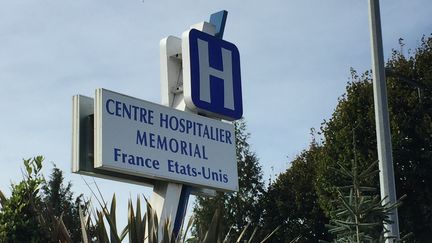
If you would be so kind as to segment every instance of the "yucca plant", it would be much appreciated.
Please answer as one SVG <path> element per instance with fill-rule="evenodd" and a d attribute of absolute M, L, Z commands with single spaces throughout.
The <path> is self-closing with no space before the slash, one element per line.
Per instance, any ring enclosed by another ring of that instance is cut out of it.
<path fill-rule="evenodd" d="M 141 210 L 141 200 L 138 196 L 136 203 L 135 209 L 131 199 L 128 203 L 128 223 L 119 235 L 116 225 L 116 198 L 113 194 L 110 210 L 106 207 L 106 203 L 102 202 L 98 200 L 102 209 L 98 210 L 94 214 L 94 223 L 89 215 L 87 218 L 81 210 L 80 213 L 83 241 L 85 243 L 89 242 L 112 243 L 122 242 L 128 235 L 130 243 L 141 243 L 145 242 L 152 243 L 157 243 L 161 242 L 166 243 L 202 243 L 231 242 L 229 239 L 229 234 L 223 235 L 219 229 L 222 225 L 220 210 L 215 212 L 208 231 L 196 238 L 187 238 L 190 229 L 193 223 L 194 218 L 192 215 L 187 224 L 185 230 L 181 229 L 179 234 L 176 236 L 170 232 L 170 226 L 171 222 L 167 221 L 161 229 L 159 229 L 159 220 L 154 210 L 146 198 L 144 198 L 146 202 L 146 210 L 143 216 Z M 256 227 L 249 239 L 244 239 L 245 232 L 249 229 L 249 225 L 243 229 L 243 231 L 235 242 L 266 242 L 280 227 L 276 228 L 273 232 L 263 239 L 259 240 L 254 238 L 257 229 Z M 91 227 L 94 227 L 96 232 L 90 233 Z M 162 234 L 159 234 L 159 230 L 163 230 Z M 94 238 L 89 237 L 94 234 Z M 106 226 L 105 222 L 109 223 Z"/>
<path fill-rule="evenodd" d="M 137 197 L 135 209 L 131 199 L 128 203 L 128 223 L 122 230 L 118 230 L 116 215 L 116 198 L 114 194 L 109 208 L 97 187 L 99 198 L 93 191 L 87 183 L 99 205 L 99 209 L 95 209 L 90 200 L 78 206 L 79 223 L 81 227 L 81 242 L 86 243 L 92 242 L 109 243 L 120 243 L 128 237 L 129 242 L 134 243 L 146 242 L 151 243 L 162 242 L 167 243 L 206 242 L 231 242 L 229 232 L 226 236 L 221 234 L 221 217 L 220 212 L 216 211 L 208 231 L 196 238 L 188 239 L 190 229 L 193 223 L 193 216 L 188 222 L 185 230 L 181 230 L 179 235 L 172 235 L 171 230 L 171 221 L 164 222 L 164 227 L 159 228 L 159 220 L 155 211 L 146 199 L 146 210 L 141 210 L 141 198 Z M 73 239 L 71 227 L 66 225 L 64 219 L 64 212 L 60 211 L 60 215 L 54 212 L 53 206 L 42 201 L 40 190 L 46 181 L 41 173 L 43 157 L 39 156 L 32 159 L 24 160 L 24 180 L 18 184 L 13 185 L 12 195 L 8 198 L 0 191 L 0 242 L 23 242 L 27 241 L 42 242 L 53 242 L 68 243 L 77 242 L 76 235 Z M 260 242 L 254 238 L 257 228 L 249 239 L 244 239 L 244 233 L 250 227 L 245 227 L 242 233 L 235 242 Z M 262 242 L 266 241 L 274 232 L 267 237 Z"/>
<path fill-rule="evenodd" d="M 97 241 L 102 243 L 107 242 L 115 243 L 119 243 L 123 241 L 127 235 L 129 230 L 129 224 L 122 230 L 120 234 L 117 228 L 116 211 L 116 197 L 114 194 L 111 203 L 110 209 L 107 208 L 106 203 L 102 203 L 98 200 L 102 210 L 97 210 L 93 212 L 94 223 L 90 214 L 85 215 L 82 209 L 80 209 L 80 217 L 82 237 L 83 242 L 85 243 Z M 108 225 L 105 224 L 107 221 Z"/>

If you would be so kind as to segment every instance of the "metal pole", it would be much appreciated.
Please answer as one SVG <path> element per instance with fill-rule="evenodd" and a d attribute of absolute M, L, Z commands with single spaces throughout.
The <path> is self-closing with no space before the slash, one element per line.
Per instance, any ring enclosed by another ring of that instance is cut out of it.
<path fill-rule="evenodd" d="M 383 51 L 381 26 L 379 4 L 379 0 L 369 0 L 370 29 L 371 31 L 372 56 L 373 76 L 373 82 L 374 100 L 378 155 L 380 175 L 380 186 L 381 198 L 386 198 L 383 203 L 396 203 L 396 195 L 394 174 L 392 152 L 391 135 L 390 130 L 387 97 L 386 82 Z M 384 225 L 386 231 L 385 236 L 390 237 L 388 236 L 394 237 L 397 241 L 399 238 L 399 226 L 397 209 L 395 209 L 391 212 L 390 219 L 393 223 Z M 394 240 L 390 239 L 385 242 L 394 242 Z"/>
<path fill-rule="evenodd" d="M 181 39 L 173 36 L 170 36 L 160 41 L 161 92 L 162 104 L 180 110 L 187 112 L 192 112 L 186 107 L 183 96 L 182 65 L 181 53 L 182 53 Z M 151 199 L 151 204 L 159 218 L 159 229 L 158 233 L 161 240 L 163 232 L 163 228 L 167 219 L 171 222 L 170 229 L 176 237 L 179 234 L 187 209 L 189 198 L 193 188 L 184 184 L 160 182 L 154 185 L 153 192 Z M 222 39 L 228 12 L 224 10 L 211 14 L 210 23 L 202 22 L 191 27 L 204 32 L 210 34 Z M 198 189 L 205 195 L 215 195 L 215 191 L 208 189 Z"/>

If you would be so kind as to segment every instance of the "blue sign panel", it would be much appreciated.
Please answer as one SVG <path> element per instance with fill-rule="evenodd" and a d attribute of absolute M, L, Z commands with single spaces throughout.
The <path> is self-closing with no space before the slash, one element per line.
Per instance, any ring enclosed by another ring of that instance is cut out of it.
<path fill-rule="evenodd" d="M 191 90 L 191 99 L 195 107 L 201 112 L 229 120 L 236 120 L 241 118 L 243 113 L 242 102 L 240 62 L 239 52 L 236 45 L 195 29 L 192 29 L 189 33 L 190 86 Z"/>

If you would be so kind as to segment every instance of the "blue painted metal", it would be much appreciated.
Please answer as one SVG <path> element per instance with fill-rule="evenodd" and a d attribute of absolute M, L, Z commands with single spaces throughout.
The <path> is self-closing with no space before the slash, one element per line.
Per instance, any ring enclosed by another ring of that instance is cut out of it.
<path fill-rule="evenodd" d="M 178 235 L 184 220 L 186 213 L 190 195 L 192 190 L 191 186 L 183 185 L 178 207 L 175 219 L 173 232 L 176 237 Z M 226 10 L 224 10 L 211 14 L 210 19 L 210 23 L 216 26 L 216 32 L 215 37 L 222 39 L 223 37 L 226 22 L 228 13 Z"/>
<path fill-rule="evenodd" d="M 199 111 L 205 114 L 210 113 L 211 116 L 223 118 L 229 120 L 236 120 L 241 118 L 243 113 L 242 100 L 240 59 L 239 51 L 234 44 L 221 39 L 216 38 L 212 35 L 193 29 L 189 33 L 190 63 L 190 74 L 191 98 L 193 103 Z M 210 84 L 210 101 L 201 100 L 200 87 L 204 81 L 202 78 L 202 73 L 209 73 Z M 233 102 L 234 108 L 225 107 L 224 101 L 225 95 L 225 81 L 232 83 L 232 90 L 226 91 L 232 93 L 234 98 Z M 208 62 L 209 66 L 201 65 L 200 62 L 199 53 L 204 51 L 199 49 L 198 41 L 207 43 L 208 47 Z M 217 70 L 222 72 L 227 68 L 223 66 L 230 66 L 232 73 L 230 81 L 224 80 L 223 75 L 210 74 L 208 70 Z M 223 59 L 222 48 L 231 53 L 231 59 L 224 63 Z"/>
<path fill-rule="evenodd" d="M 224 10 L 211 14 L 210 19 L 210 23 L 216 26 L 216 32 L 215 36 L 218 38 L 222 39 L 223 37 L 226 21 L 228 13 L 226 10 Z"/>
<path fill-rule="evenodd" d="M 178 235 L 184 220 L 186 213 L 189 199 L 192 188 L 190 186 L 184 185 L 183 184 L 178 206 L 173 229 L 173 233 L 176 237 Z"/>

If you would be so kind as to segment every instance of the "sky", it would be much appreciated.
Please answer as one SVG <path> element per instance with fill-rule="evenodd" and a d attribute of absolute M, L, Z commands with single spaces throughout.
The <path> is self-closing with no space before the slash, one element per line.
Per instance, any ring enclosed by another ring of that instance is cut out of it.
<path fill-rule="evenodd" d="M 94 97 L 95 88 L 104 88 L 160 104 L 159 59 L 159 40 L 170 35 L 180 36 L 189 26 L 209 19 L 210 14 L 224 9 L 229 12 L 223 39 L 236 44 L 240 50 L 244 113 L 252 149 L 258 156 L 266 179 L 287 169 L 291 160 L 310 144 L 310 128 L 318 129 L 323 120 L 330 117 L 349 80 L 351 67 L 361 72 L 371 69 L 371 57 L 368 15 L 368 0 L 330 0 L 218 1 L 92 0 L 0 0 L 0 189 L 10 195 L 10 183 L 22 180 L 22 159 L 43 154 L 46 164 L 43 174 L 48 175 L 53 163 L 65 172 L 66 180 L 71 181 L 75 192 L 90 197 L 91 193 L 84 181 L 93 182 L 92 178 L 71 173 L 72 96 L 78 94 Z M 404 52 L 414 48 L 421 42 L 421 36 L 432 34 L 432 0 L 381 0 L 381 12 L 385 58 L 389 58 L 392 49 L 399 49 L 399 37 L 404 39 Z M 95 179 L 105 199 L 110 199 L 115 191 L 120 215 L 126 208 L 127 199 L 143 193 L 150 197 L 151 188 L 100 179 Z"/>

